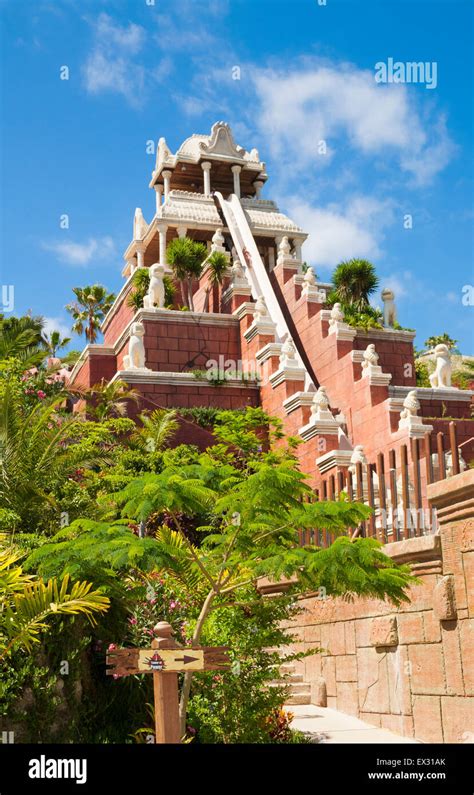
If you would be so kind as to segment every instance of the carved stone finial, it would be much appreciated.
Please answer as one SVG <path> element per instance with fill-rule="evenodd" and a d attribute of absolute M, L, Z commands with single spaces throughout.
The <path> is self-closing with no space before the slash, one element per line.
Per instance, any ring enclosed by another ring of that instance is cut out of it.
<path fill-rule="evenodd" d="M 133 235 L 134 240 L 143 240 L 147 230 L 148 226 L 144 218 L 141 208 L 136 208 L 134 216 Z"/>
<path fill-rule="evenodd" d="M 434 372 L 430 376 L 430 383 L 433 388 L 451 388 L 451 377 L 452 373 L 451 354 L 446 344 L 437 344 L 434 350 L 436 361 L 436 367 Z"/>
<path fill-rule="evenodd" d="M 296 359 L 296 349 L 292 340 L 289 336 L 282 347 L 279 359 L 281 368 L 290 367 L 294 368 L 298 366 Z"/>
<path fill-rule="evenodd" d="M 316 277 L 314 271 L 312 267 L 308 267 L 304 275 L 303 280 L 303 291 L 307 287 L 316 287 Z"/>
<path fill-rule="evenodd" d="M 393 328 L 397 320 L 396 308 L 394 301 L 395 296 L 393 291 L 389 288 L 384 288 L 381 294 L 382 299 L 384 303 L 383 318 L 383 325 L 388 328 Z"/>
<path fill-rule="evenodd" d="M 411 417 L 416 417 L 417 413 L 420 408 L 420 403 L 417 397 L 417 390 L 410 390 L 407 395 L 403 403 L 403 409 L 400 414 L 400 419 L 408 419 Z"/>
<path fill-rule="evenodd" d="M 263 296 L 260 296 L 255 303 L 255 307 L 253 315 L 254 317 L 254 321 L 257 323 L 263 319 L 268 320 L 268 312 L 265 301 Z"/>
<path fill-rule="evenodd" d="M 337 301 L 333 306 L 331 310 L 329 324 L 330 326 L 334 326 L 337 322 L 338 323 L 344 322 L 344 315 L 341 309 L 341 304 Z"/>
<path fill-rule="evenodd" d="M 363 445 L 359 444 L 354 447 L 354 449 L 351 458 L 351 467 L 354 467 L 359 463 L 363 465 L 367 465 L 367 460 L 364 451 Z"/>
<path fill-rule="evenodd" d="M 369 371 L 371 367 L 377 367 L 378 365 L 379 356 L 375 349 L 375 345 L 372 343 L 367 346 L 367 347 L 363 354 L 363 358 L 362 367 L 363 371 Z"/>
<path fill-rule="evenodd" d="M 158 308 L 163 308 L 165 304 L 165 297 L 164 276 L 165 270 L 164 266 L 156 263 L 150 267 L 150 279 L 148 291 L 144 298 L 143 303 L 144 309 L 151 310 Z"/>
<path fill-rule="evenodd" d="M 333 419 L 333 416 L 329 408 L 329 400 L 325 386 L 320 386 L 314 396 L 311 407 L 312 420 Z"/>

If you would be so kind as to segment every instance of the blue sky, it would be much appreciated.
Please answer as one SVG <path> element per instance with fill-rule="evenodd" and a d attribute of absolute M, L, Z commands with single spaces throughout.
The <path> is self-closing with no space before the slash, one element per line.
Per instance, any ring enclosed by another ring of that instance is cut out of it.
<path fill-rule="evenodd" d="M 122 254 L 130 241 L 134 208 L 140 206 L 149 221 L 156 202 L 148 184 L 155 157 L 146 152 L 147 142 L 164 136 L 173 152 L 193 132 L 207 133 L 215 120 L 229 121 L 241 146 L 258 148 L 270 176 L 264 191 L 311 234 L 303 253 L 325 281 L 338 261 L 358 255 L 375 263 L 383 285 L 394 286 L 401 325 L 417 328 L 419 348 L 428 335 L 445 331 L 460 340 L 462 352 L 473 353 L 473 307 L 462 305 L 462 287 L 473 283 L 473 2 L 461 0 L 329 0 L 321 6 L 317 0 L 75 0 L 0 0 L 2 23 L 2 182 L 1 239 L 2 285 L 15 285 L 15 314 L 30 310 L 48 317 L 48 326 L 66 330 L 70 322 L 63 306 L 72 299 L 71 287 L 99 281 L 115 292 L 121 287 Z M 432 90 L 422 83 L 378 84 L 374 78 L 374 64 L 389 60 L 437 63 L 437 85 Z M 69 215 L 69 229 L 60 229 L 60 216 Z M 69 80 L 60 80 L 60 67 L 68 66 Z M 414 228 L 406 228 L 405 215 L 411 214 Z"/>

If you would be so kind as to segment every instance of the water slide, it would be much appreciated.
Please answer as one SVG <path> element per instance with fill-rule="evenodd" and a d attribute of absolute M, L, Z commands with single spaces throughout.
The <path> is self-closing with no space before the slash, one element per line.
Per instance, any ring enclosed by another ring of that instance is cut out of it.
<path fill-rule="evenodd" d="M 236 194 L 232 194 L 225 200 L 220 192 L 215 192 L 215 196 L 221 208 L 239 258 L 252 291 L 252 296 L 254 300 L 263 295 L 271 320 L 276 324 L 276 339 L 280 342 L 285 342 L 291 335 L 281 308 L 270 281 L 270 279 L 260 255 L 254 238 L 239 199 Z M 313 382 L 297 349 L 296 358 L 300 367 L 305 370 L 305 391 L 314 391 L 315 387 Z"/>

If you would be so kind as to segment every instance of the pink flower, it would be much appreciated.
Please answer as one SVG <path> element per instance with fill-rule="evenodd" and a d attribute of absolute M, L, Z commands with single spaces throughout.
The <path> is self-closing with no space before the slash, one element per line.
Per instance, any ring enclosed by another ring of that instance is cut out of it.
<path fill-rule="evenodd" d="M 177 606 L 175 601 L 171 601 L 169 606 L 171 610 L 172 609 L 175 609 L 176 607 Z"/>
<path fill-rule="evenodd" d="M 118 646 L 114 643 L 110 643 L 108 647 L 108 651 L 112 651 L 116 649 L 117 647 Z"/>
<path fill-rule="evenodd" d="M 150 605 L 152 605 L 156 604 L 157 601 L 156 598 L 152 598 L 148 600 Z"/>
<path fill-rule="evenodd" d="M 46 398 L 46 393 L 42 390 L 38 390 L 37 393 L 38 398 L 42 399 Z"/>
<path fill-rule="evenodd" d="M 137 623 L 137 619 L 134 617 L 133 617 L 129 619 L 129 623 L 133 625 L 136 625 Z"/>

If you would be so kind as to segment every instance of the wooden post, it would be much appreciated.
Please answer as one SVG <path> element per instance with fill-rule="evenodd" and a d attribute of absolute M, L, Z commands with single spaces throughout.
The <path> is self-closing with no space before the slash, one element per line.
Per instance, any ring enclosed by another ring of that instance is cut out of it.
<path fill-rule="evenodd" d="M 179 699 L 178 676 L 176 672 L 159 671 L 153 674 L 156 744 L 180 743 Z M 154 628 L 156 637 L 151 643 L 151 648 L 158 649 L 176 648 L 180 645 L 172 638 L 173 630 L 169 622 L 159 622 Z"/>

